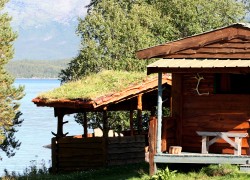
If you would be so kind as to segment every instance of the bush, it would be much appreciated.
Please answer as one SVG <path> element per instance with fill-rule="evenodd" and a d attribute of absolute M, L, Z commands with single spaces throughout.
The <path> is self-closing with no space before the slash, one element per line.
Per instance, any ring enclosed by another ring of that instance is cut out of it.
<path fill-rule="evenodd" d="M 23 174 L 17 173 L 13 171 L 14 172 L 10 172 L 6 169 L 4 169 L 4 176 L 1 178 L 4 180 L 11 180 L 20 179 L 22 177 L 28 177 L 33 178 L 37 176 L 44 175 L 48 175 L 49 173 L 48 169 L 45 164 L 45 162 L 43 159 L 38 165 L 37 161 L 33 160 L 29 162 L 32 164 L 28 167 L 24 169 Z"/>
<path fill-rule="evenodd" d="M 218 164 L 220 165 L 210 165 L 207 167 L 202 168 L 201 171 L 203 173 L 204 173 L 209 176 L 221 176 L 230 175 L 234 175 L 240 172 L 239 171 L 239 170 L 237 166 L 228 164 L 222 164 L 224 165 Z"/>
<path fill-rule="evenodd" d="M 173 179 L 176 177 L 176 173 L 177 171 L 176 170 L 172 171 L 167 167 L 166 166 L 165 170 L 158 170 L 156 174 L 150 177 L 150 180 L 162 180 Z"/>

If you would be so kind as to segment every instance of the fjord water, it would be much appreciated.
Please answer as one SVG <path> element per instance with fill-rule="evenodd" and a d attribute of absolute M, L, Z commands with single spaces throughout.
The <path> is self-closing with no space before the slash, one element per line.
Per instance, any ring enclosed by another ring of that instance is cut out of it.
<path fill-rule="evenodd" d="M 53 108 L 45 107 L 38 107 L 30 101 L 40 93 L 53 89 L 60 86 L 60 81 L 53 79 L 16 79 L 15 86 L 24 85 L 26 94 L 24 98 L 20 101 L 21 104 L 20 109 L 23 114 L 20 119 L 25 119 L 21 127 L 17 127 L 18 131 L 16 134 L 16 138 L 22 143 L 20 149 L 16 151 L 16 155 L 14 157 L 8 158 L 0 151 L 0 156 L 2 157 L 2 161 L 0 161 L 0 176 L 3 175 L 4 168 L 10 172 L 14 171 L 22 174 L 25 168 L 32 165 L 41 166 L 42 162 L 45 162 L 47 168 L 51 165 L 51 149 L 42 147 L 51 143 L 51 139 L 53 136 L 50 131 L 57 132 L 57 120 L 54 116 L 54 112 Z M 83 134 L 82 127 L 75 122 L 72 115 L 70 116 L 65 116 L 64 120 L 70 122 L 64 125 L 64 132 L 69 132 L 69 135 Z"/>

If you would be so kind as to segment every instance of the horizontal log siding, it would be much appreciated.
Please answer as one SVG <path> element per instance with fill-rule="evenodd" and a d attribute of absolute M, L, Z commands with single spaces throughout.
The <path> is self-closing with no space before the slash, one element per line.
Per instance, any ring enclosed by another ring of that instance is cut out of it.
<path fill-rule="evenodd" d="M 60 138 L 56 140 L 56 138 L 52 138 L 52 168 L 54 172 L 59 172 L 72 171 L 83 170 L 101 167 L 105 165 L 105 161 L 104 144 L 103 138 L 99 137 L 87 138 L 83 138 L 63 137 L 65 138 Z"/>
<path fill-rule="evenodd" d="M 209 45 L 202 46 L 198 48 L 196 47 L 191 47 L 191 48 L 180 51 L 177 52 L 171 55 L 166 56 L 165 58 L 184 58 L 182 57 L 189 58 L 223 58 L 228 59 L 232 58 L 243 59 L 248 59 L 250 55 L 250 50 L 248 47 L 250 46 L 250 42 L 249 38 L 246 39 L 242 37 L 240 38 L 235 38 L 231 40 L 227 41 L 223 41 L 212 43 L 214 42 L 206 43 Z"/>
<path fill-rule="evenodd" d="M 166 121 L 166 127 L 162 126 L 162 151 L 164 152 L 168 151 L 170 146 L 172 146 L 176 145 L 176 120 L 174 118 L 170 117 L 163 117 L 163 122 Z M 165 136 L 167 137 L 164 137 Z"/>
<path fill-rule="evenodd" d="M 214 74 L 199 74 L 205 78 L 200 81 L 199 89 L 200 93 L 210 93 L 207 97 L 206 95 L 200 96 L 196 94 L 198 93 L 194 90 L 197 84 L 197 79 L 194 78 L 195 74 L 184 74 L 183 77 L 183 106 L 182 113 L 183 122 L 182 143 L 183 151 L 197 152 L 201 152 L 201 137 L 196 134 L 196 131 L 209 131 L 242 132 L 246 133 L 249 129 L 249 124 L 247 120 L 250 119 L 250 95 L 234 94 L 236 95 L 226 94 L 214 94 L 213 86 L 214 86 Z M 219 140 L 219 141 L 211 146 L 209 152 L 214 153 L 228 153 L 233 154 L 233 148 L 227 143 L 223 140 Z M 249 143 L 248 142 L 248 137 L 242 139 L 242 154 L 248 154 Z"/>
<path fill-rule="evenodd" d="M 143 134 L 142 136 L 124 137 L 108 137 L 108 151 L 105 150 L 105 145 L 103 137 L 98 137 L 84 138 L 76 136 L 72 137 L 70 136 L 57 139 L 52 137 L 52 171 L 55 172 L 80 171 L 81 170 L 94 169 L 106 166 L 107 165 L 117 165 L 142 162 L 145 161 L 145 137 Z M 106 160 L 106 155 L 107 157 L 107 163 Z"/>
<path fill-rule="evenodd" d="M 113 165 L 118 165 L 143 162 L 145 161 L 145 136 L 143 135 L 139 135 L 137 136 L 133 136 L 117 137 L 113 137 L 108 139 L 108 155 L 107 160 L 108 165 L 112 166 Z"/>

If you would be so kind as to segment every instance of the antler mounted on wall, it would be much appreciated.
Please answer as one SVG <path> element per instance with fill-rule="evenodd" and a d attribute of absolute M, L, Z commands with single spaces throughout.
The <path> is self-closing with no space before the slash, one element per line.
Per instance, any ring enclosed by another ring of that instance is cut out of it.
<path fill-rule="evenodd" d="M 195 89 L 194 89 L 197 93 L 199 96 L 204 95 L 209 95 L 209 92 L 205 93 L 200 93 L 199 90 L 199 85 L 201 80 L 204 80 L 204 77 L 199 75 L 199 74 L 198 72 L 196 76 L 194 76 L 195 80 L 196 78 L 197 80 L 198 81 Z"/>

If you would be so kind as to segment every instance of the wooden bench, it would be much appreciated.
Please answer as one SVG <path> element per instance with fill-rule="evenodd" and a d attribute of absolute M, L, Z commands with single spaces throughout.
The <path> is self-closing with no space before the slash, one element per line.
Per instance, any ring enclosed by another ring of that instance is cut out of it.
<path fill-rule="evenodd" d="M 240 133 L 222 132 L 212 132 L 200 131 L 195 132 L 200 136 L 202 136 L 202 144 L 201 153 L 204 154 L 208 154 L 209 150 L 209 147 L 213 144 L 219 139 L 223 139 L 224 140 L 232 146 L 234 147 L 234 155 L 241 155 L 241 146 L 242 138 L 248 136 L 248 133 Z M 209 137 L 214 137 L 213 139 L 209 140 Z M 230 137 L 233 137 L 234 139 L 234 141 L 231 140 Z"/>

